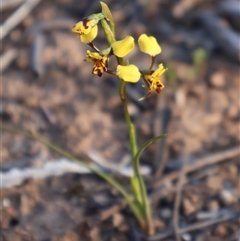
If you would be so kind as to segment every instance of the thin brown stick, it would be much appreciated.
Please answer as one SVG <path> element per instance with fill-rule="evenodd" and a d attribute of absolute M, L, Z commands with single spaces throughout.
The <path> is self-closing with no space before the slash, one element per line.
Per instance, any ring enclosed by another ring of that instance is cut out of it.
<path fill-rule="evenodd" d="M 8 68 L 8 67 L 17 57 L 19 53 L 17 49 L 13 48 L 14 49 L 11 49 L 7 51 L 0 57 L 0 61 L 1 65 L 0 66 L 0 73 L 1 73 Z"/>
<path fill-rule="evenodd" d="M 179 212 L 182 196 L 182 191 L 184 183 L 186 176 L 186 170 L 188 163 L 189 159 L 189 155 L 187 154 L 184 159 L 183 164 L 182 170 L 179 179 L 177 187 L 176 195 L 174 205 L 174 215 L 173 219 L 174 225 L 174 230 L 176 238 L 177 241 L 181 241 L 181 239 L 179 230 Z"/>
<path fill-rule="evenodd" d="M 192 231 L 199 229 L 200 229 L 213 225 L 221 222 L 228 221 L 228 220 L 233 218 L 238 215 L 231 214 L 233 215 L 230 215 L 213 220 L 202 222 L 201 222 L 194 224 L 182 229 L 179 229 L 179 234 L 181 234 Z M 163 238 L 166 238 L 172 235 L 173 233 L 174 232 L 170 231 L 168 232 L 157 234 L 156 235 L 149 238 L 147 240 L 151 241 L 155 241 L 160 240 Z M 233 239 L 227 239 L 228 241 Z M 234 234 L 233 237 L 234 238 L 235 238 Z M 236 235 L 238 235 L 237 232 Z"/>
<path fill-rule="evenodd" d="M 158 94 L 156 104 L 155 111 L 155 115 L 153 128 L 154 134 L 154 136 L 157 136 L 161 134 L 162 132 L 163 122 L 162 124 L 163 118 L 162 113 L 163 115 L 163 110 L 165 107 L 166 106 L 166 94 L 164 94 L 165 96 L 159 95 Z M 154 166 L 157 167 L 157 173 L 160 168 L 163 169 L 163 161 L 162 159 L 163 155 L 162 150 L 166 150 L 166 148 L 163 148 L 163 143 L 162 145 L 163 140 L 156 141 L 156 149 L 154 159 Z M 155 175 L 156 177 L 156 172 Z M 158 176 L 159 178 L 159 175 Z"/>
<path fill-rule="evenodd" d="M 147 241 L 158 241 L 168 237 L 172 235 L 174 233 L 171 231 L 168 231 L 164 232 L 160 232 L 159 234 L 155 234 L 154 236 L 147 237 Z"/>
<path fill-rule="evenodd" d="M 168 99 L 169 93 L 164 92 L 163 95 L 158 95 L 155 113 L 154 126 L 154 135 L 157 136 L 161 134 L 169 132 L 168 131 L 168 123 L 170 119 L 170 110 L 168 104 Z M 154 160 L 154 166 L 156 171 L 153 175 L 157 178 L 161 176 L 166 166 L 168 160 L 168 156 L 169 152 L 168 153 L 168 148 L 166 148 L 166 139 L 162 139 L 164 140 L 158 141 L 156 143 L 156 150 Z"/>
<path fill-rule="evenodd" d="M 126 202 L 125 200 L 120 200 L 122 201 L 118 204 L 114 205 L 107 209 L 101 212 L 100 216 L 100 220 L 103 221 L 114 215 L 116 213 L 120 211 L 125 208 L 127 203 Z"/>
<path fill-rule="evenodd" d="M 52 113 L 47 105 L 44 101 L 40 101 L 40 103 L 39 104 L 42 111 L 44 115 L 47 120 L 51 125 L 55 125 L 57 121 L 56 118 L 56 116 Z"/>
<path fill-rule="evenodd" d="M 221 151 L 215 154 L 212 154 L 202 158 L 199 158 L 194 164 L 187 166 L 186 170 L 186 174 L 197 170 L 201 168 L 206 166 L 215 164 L 219 162 L 225 161 L 230 158 L 232 158 L 238 155 L 240 155 L 240 149 L 238 146 L 227 150 Z M 154 180 L 152 181 L 154 182 L 152 185 L 153 188 L 157 188 L 161 187 L 164 183 L 169 182 L 171 182 L 175 180 L 181 175 L 181 171 L 176 171 L 164 177 L 158 181 Z"/>
<path fill-rule="evenodd" d="M 204 221 L 206 222 L 201 222 L 194 224 L 182 229 L 179 229 L 179 233 L 181 234 L 195 230 L 204 228 L 208 226 L 213 225 L 217 223 L 223 222 L 233 218 L 237 215 L 235 214 L 231 214 L 233 215 L 228 215 L 214 220 Z"/>
<path fill-rule="evenodd" d="M 164 142 L 165 146 L 164 144 L 165 148 L 163 149 L 162 147 L 162 152 L 163 150 L 162 154 L 161 161 L 158 168 L 157 169 L 156 174 L 155 172 L 155 177 L 157 178 L 161 177 L 167 164 L 167 163 L 169 156 L 169 151 L 167 147 L 166 149 L 166 145 Z"/>
<path fill-rule="evenodd" d="M 9 34 L 9 32 L 19 24 L 32 10 L 41 0 L 29 0 L 24 3 L 0 26 L 0 30 L 1 34 L 0 39 L 1 40 Z"/>
<path fill-rule="evenodd" d="M 26 0 L 2 0 L 1 3 L 1 11 L 8 10 L 12 8 L 16 7 L 21 4 L 21 3 L 25 1 Z"/>

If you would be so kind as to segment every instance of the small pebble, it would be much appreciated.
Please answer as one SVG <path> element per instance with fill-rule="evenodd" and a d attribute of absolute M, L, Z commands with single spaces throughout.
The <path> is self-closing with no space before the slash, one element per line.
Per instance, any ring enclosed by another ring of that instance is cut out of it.
<path fill-rule="evenodd" d="M 239 116 L 239 107 L 236 105 L 230 105 L 229 108 L 228 108 L 226 113 L 227 117 L 233 120 L 233 119 L 237 119 Z"/>
<path fill-rule="evenodd" d="M 208 188 L 209 188 L 216 191 L 219 190 L 223 189 L 222 188 L 222 180 L 220 176 L 216 175 L 214 176 L 212 176 L 208 177 L 207 182 L 207 184 Z"/>
<path fill-rule="evenodd" d="M 151 125 L 150 127 L 149 123 L 145 122 L 142 122 L 140 126 L 141 130 L 142 133 L 147 136 L 150 136 L 152 131 L 151 129 Z"/>
<path fill-rule="evenodd" d="M 9 198 L 4 198 L 2 201 L 3 208 L 4 207 L 9 207 L 11 204 L 11 202 Z"/>
<path fill-rule="evenodd" d="M 213 87 L 220 88 L 221 88 L 225 87 L 226 83 L 224 73 L 223 73 L 219 71 L 214 73 L 210 76 L 210 83 Z"/>
<path fill-rule="evenodd" d="M 208 201 L 207 208 L 209 211 L 218 211 L 219 209 L 219 203 L 215 200 L 211 200 L 209 203 Z"/>
<path fill-rule="evenodd" d="M 186 233 L 182 235 L 182 239 L 185 241 L 191 241 L 192 240 L 192 236 L 188 233 Z"/>
<path fill-rule="evenodd" d="M 175 101 L 178 107 L 180 107 L 180 108 L 185 106 L 186 104 L 186 90 L 182 88 L 180 88 L 176 91 L 175 96 Z"/>
<path fill-rule="evenodd" d="M 227 229 L 224 225 L 220 224 L 221 225 L 218 225 L 214 231 L 214 234 L 218 237 L 222 238 L 227 235 Z"/>
<path fill-rule="evenodd" d="M 113 222 L 112 220 L 113 224 L 114 227 L 119 227 L 121 223 L 122 223 L 124 219 L 122 215 L 118 213 L 115 213 L 113 216 Z"/>
<path fill-rule="evenodd" d="M 161 208 L 160 215 L 161 217 L 165 219 L 170 219 L 172 216 L 172 211 L 170 209 L 166 208 L 162 209 Z"/>
<path fill-rule="evenodd" d="M 131 117 L 135 117 L 139 115 L 139 110 L 135 104 L 130 104 L 132 103 L 128 104 L 128 108 L 129 114 Z"/>
<path fill-rule="evenodd" d="M 233 179 L 234 176 L 234 178 L 238 176 L 239 172 L 238 174 L 238 170 L 237 165 L 231 164 L 228 166 L 229 175 L 230 174 Z"/>
<path fill-rule="evenodd" d="M 104 206 L 108 204 L 109 200 L 107 196 L 103 194 L 95 194 L 93 197 L 94 200 L 97 204 L 102 205 Z"/>
<path fill-rule="evenodd" d="M 209 211 L 207 212 L 201 211 L 197 213 L 196 216 L 197 220 L 201 220 L 212 219 L 217 218 L 217 215 L 219 215 L 215 212 L 209 212 Z"/>
<path fill-rule="evenodd" d="M 184 198 L 183 201 L 184 214 L 187 216 L 188 216 L 197 210 L 196 209 L 196 208 L 193 204 L 188 198 Z"/>
<path fill-rule="evenodd" d="M 228 190 L 225 189 L 221 191 L 220 194 L 220 198 L 223 203 L 228 206 L 229 205 L 233 204 L 236 200 L 236 198 L 232 192 Z"/>

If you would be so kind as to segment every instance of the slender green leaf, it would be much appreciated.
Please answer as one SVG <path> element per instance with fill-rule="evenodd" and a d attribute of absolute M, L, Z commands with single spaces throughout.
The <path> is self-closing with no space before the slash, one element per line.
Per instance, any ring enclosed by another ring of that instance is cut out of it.
<path fill-rule="evenodd" d="M 136 175 L 136 180 L 137 178 L 140 189 L 141 194 L 142 206 L 141 211 L 143 210 L 144 219 L 148 221 L 147 222 L 150 230 L 151 224 L 151 216 L 150 205 L 147 194 L 146 187 L 144 183 L 143 178 L 140 173 L 139 162 L 140 157 L 142 153 L 150 144 L 159 139 L 166 137 L 167 134 L 163 134 L 149 140 L 142 145 L 139 149 L 136 155 L 135 155 L 133 163 L 134 167 L 134 171 Z"/>
<path fill-rule="evenodd" d="M 7 125 L 3 125 L 1 122 L 1 129 L 25 136 L 26 137 L 32 139 L 41 143 L 45 145 L 50 148 L 75 162 L 79 163 L 94 173 L 102 178 L 119 191 L 125 199 L 129 206 L 132 212 L 133 212 L 141 227 L 144 228 L 146 225 L 141 212 L 135 204 L 135 203 L 130 196 L 126 191 L 123 186 L 110 176 L 101 171 L 96 169 L 85 163 L 81 160 L 80 159 L 75 157 L 70 153 L 64 150 L 60 147 L 39 136 L 34 135 L 31 133 L 14 127 Z"/>
<path fill-rule="evenodd" d="M 137 153 L 134 158 L 134 159 L 137 163 L 139 168 L 139 159 L 143 151 L 151 144 L 155 141 L 156 141 L 163 138 L 167 136 L 167 134 L 163 134 L 161 135 L 160 135 L 149 140 L 144 143 L 139 149 Z"/>

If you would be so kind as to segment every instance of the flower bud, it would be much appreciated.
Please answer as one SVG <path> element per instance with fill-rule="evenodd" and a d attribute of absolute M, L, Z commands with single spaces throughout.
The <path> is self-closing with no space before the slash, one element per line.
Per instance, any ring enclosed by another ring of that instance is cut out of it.
<path fill-rule="evenodd" d="M 93 27 L 98 24 L 99 21 L 104 18 L 103 14 L 101 13 L 97 14 L 93 14 L 85 18 L 81 21 L 75 24 L 73 28 L 72 27 L 72 32 L 82 35 L 86 35 L 90 33 Z"/>

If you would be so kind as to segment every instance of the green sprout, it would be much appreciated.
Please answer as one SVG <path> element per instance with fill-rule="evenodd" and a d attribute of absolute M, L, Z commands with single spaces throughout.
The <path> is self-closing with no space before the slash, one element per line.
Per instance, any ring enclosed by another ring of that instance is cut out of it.
<path fill-rule="evenodd" d="M 188 72 L 186 80 L 187 78 L 189 81 L 193 81 L 196 77 L 200 75 L 204 65 L 204 61 L 207 59 L 208 55 L 206 51 L 202 48 L 198 48 L 194 50 L 192 54 L 193 65 L 190 68 Z"/>

